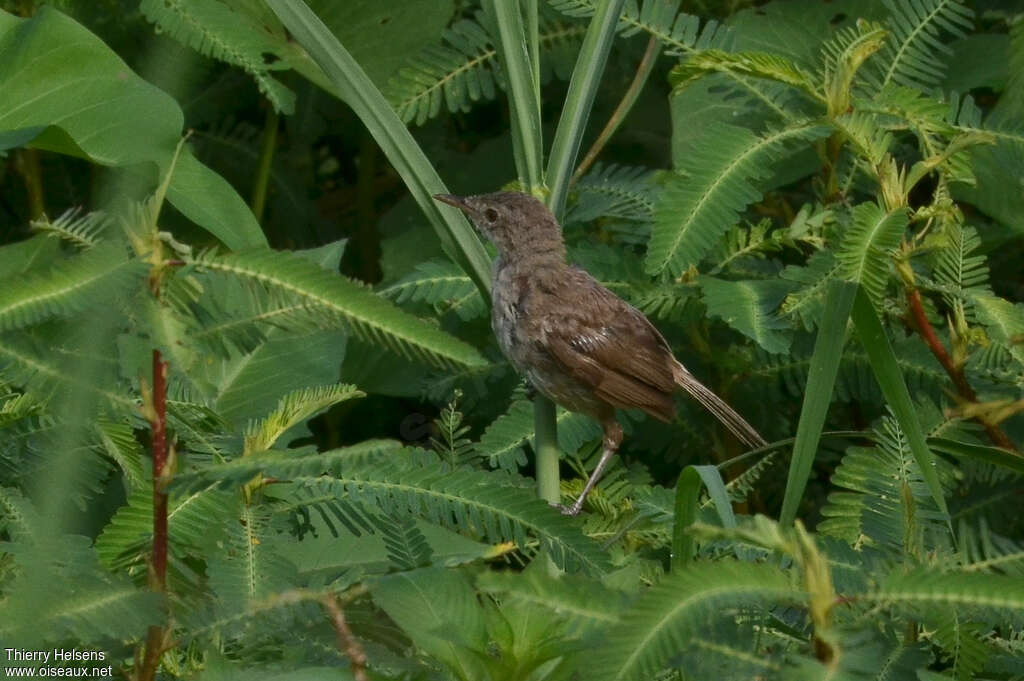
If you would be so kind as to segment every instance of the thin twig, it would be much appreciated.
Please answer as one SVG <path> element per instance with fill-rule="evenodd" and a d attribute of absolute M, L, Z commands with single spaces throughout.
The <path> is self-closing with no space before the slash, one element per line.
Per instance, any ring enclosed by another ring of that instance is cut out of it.
<path fill-rule="evenodd" d="M 928 347 L 950 377 L 958 393 L 965 401 L 974 403 L 978 401 L 977 395 L 968 382 L 961 367 L 957 366 L 942 343 L 926 316 L 919 290 L 909 286 L 907 296 L 913 323 Z M 990 440 L 999 447 L 1016 452 L 1016 448 L 1009 438 L 999 427 L 984 416 L 979 414 L 975 417 L 983 426 Z"/>
<path fill-rule="evenodd" d="M 594 162 L 612 136 L 627 116 L 647 81 L 659 54 L 660 47 L 656 37 L 652 36 L 649 41 L 633 80 L 605 126 L 572 176 L 570 184 L 577 182 L 586 172 Z"/>
<path fill-rule="evenodd" d="M 342 608 L 338 600 L 334 595 L 328 594 L 322 598 L 321 602 L 327 611 L 337 634 L 339 650 L 348 658 L 353 678 L 357 681 L 368 681 L 368 676 L 366 672 L 367 658 L 365 651 L 360 642 L 356 639 L 348 625 Z"/>

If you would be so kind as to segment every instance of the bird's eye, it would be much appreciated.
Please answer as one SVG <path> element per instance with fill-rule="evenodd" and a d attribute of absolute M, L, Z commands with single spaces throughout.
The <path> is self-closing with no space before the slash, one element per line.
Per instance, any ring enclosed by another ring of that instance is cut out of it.
<path fill-rule="evenodd" d="M 489 208 L 484 211 L 484 216 L 487 221 L 492 223 L 497 221 L 498 217 L 498 213 L 494 208 Z"/>

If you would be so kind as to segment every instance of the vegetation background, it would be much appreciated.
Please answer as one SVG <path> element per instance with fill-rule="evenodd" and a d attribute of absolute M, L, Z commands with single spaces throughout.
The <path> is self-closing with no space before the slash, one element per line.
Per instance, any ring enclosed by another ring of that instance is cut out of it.
<path fill-rule="evenodd" d="M 115 675 L 136 679 L 1024 679 L 1024 276 L 1024 13 L 1017 0 L 771 0 L 311 0 L 0 0 L 0 641 L 6 649 L 103 651 Z M 648 315 L 691 369 L 759 428 L 773 445 L 747 453 L 696 406 L 681 398 L 673 424 L 625 413 L 626 444 L 578 519 L 565 518 L 545 502 L 575 496 L 600 450 L 597 424 L 528 395 L 493 343 L 487 315 L 490 253 L 459 213 L 430 201 L 432 192 L 479 193 L 505 186 L 535 193 L 561 217 L 572 258 Z"/>

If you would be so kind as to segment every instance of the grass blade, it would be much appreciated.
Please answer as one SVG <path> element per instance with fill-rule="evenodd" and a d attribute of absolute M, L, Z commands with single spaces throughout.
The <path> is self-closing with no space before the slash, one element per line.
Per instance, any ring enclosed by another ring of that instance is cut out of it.
<path fill-rule="evenodd" d="M 702 485 L 707 488 L 711 500 L 722 522 L 723 527 L 732 528 L 736 526 L 736 521 L 732 506 L 723 480 L 717 467 L 709 465 L 695 466 L 690 465 L 684 469 L 677 483 L 671 557 L 672 572 L 678 571 L 691 562 L 695 554 L 695 539 L 687 530 L 697 518 L 699 493 Z"/>
<path fill-rule="evenodd" d="M 546 180 L 551 193 L 547 203 L 557 217 L 564 211 L 570 177 L 578 154 L 584 132 L 615 35 L 624 0 L 602 0 L 587 30 L 571 79 L 565 102 L 552 145 L 547 168 Z"/>
<path fill-rule="evenodd" d="M 811 361 L 787 482 L 779 523 L 783 525 L 792 524 L 809 477 L 832 395 L 846 338 L 846 327 L 857 289 L 856 284 L 836 279 L 832 281 L 826 295 L 824 316 L 820 325 Z"/>
<path fill-rule="evenodd" d="M 498 49 L 508 82 L 508 98 L 511 116 L 513 145 L 520 179 L 527 187 L 528 192 L 543 185 L 543 145 L 539 96 L 539 84 L 534 84 L 534 70 L 528 50 L 528 35 L 524 26 L 519 0 L 487 0 L 484 4 L 496 21 L 499 40 Z"/>
<path fill-rule="evenodd" d="M 853 304 L 852 317 L 859 338 L 866 352 L 874 374 L 883 394 L 906 437 L 912 453 L 920 468 L 926 484 L 939 509 L 948 517 L 948 511 L 939 481 L 933 456 L 927 445 L 915 408 L 890 342 L 870 300 L 862 288 L 859 288 Z"/>

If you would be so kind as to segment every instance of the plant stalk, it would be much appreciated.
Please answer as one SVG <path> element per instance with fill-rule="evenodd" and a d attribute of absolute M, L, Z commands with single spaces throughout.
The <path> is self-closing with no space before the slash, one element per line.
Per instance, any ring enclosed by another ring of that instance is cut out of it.
<path fill-rule="evenodd" d="M 368 681 L 369 678 L 366 671 L 367 661 L 365 650 L 361 644 L 354 636 L 348 624 L 343 610 L 337 598 L 331 594 L 323 597 L 322 602 L 330 617 L 336 632 L 339 650 L 348 658 L 353 678 L 357 681 Z"/>
<path fill-rule="evenodd" d="M 652 35 L 649 40 L 643 56 L 632 81 L 615 110 L 572 176 L 570 184 L 577 182 L 590 168 L 608 142 L 628 115 L 646 84 L 657 60 L 660 50 L 658 38 Z"/>
<path fill-rule="evenodd" d="M 17 151 L 15 158 L 15 167 L 25 182 L 30 219 L 35 220 L 42 218 L 45 212 L 45 204 L 41 171 L 39 160 L 38 149 L 22 148 Z"/>
<path fill-rule="evenodd" d="M 977 394 L 967 380 L 962 368 L 957 366 L 942 343 L 926 316 L 919 290 L 915 287 L 908 287 L 907 292 L 908 303 L 914 326 L 952 381 L 958 393 L 964 400 L 974 403 L 978 402 Z M 997 446 L 1012 451 L 1017 451 L 1012 441 L 1002 430 L 983 415 L 979 415 L 975 417 L 981 424 L 990 440 Z"/>
<path fill-rule="evenodd" d="M 147 407 L 152 439 L 153 473 L 153 548 L 150 575 L 150 587 L 161 594 L 166 590 L 167 549 L 168 537 L 168 497 L 164 490 L 168 453 L 166 431 L 166 402 L 168 365 L 162 358 L 161 351 L 154 349 L 152 355 L 153 389 Z M 139 681 L 151 681 L 155 678 L 160 659 L 166 647 L 167 629 L 161 626 L 149 626 L 143 662 L 138 677 Z"/>
<path fill-rule="evenodd" d="M 258 221 L 262 222 L 264 213 L 273 158 L 275 150 L 279 124 L 279 115 L 276 109 L 268 101 L 264 130 L 262 138 L 258 167 L 253 186 L 251 204 L 252 211 Z"/>
<path fill-rule="evenodd" d="M 534 400 L 535 454 L 536 477 L 539 497 L 550 503 L 559 503 L 561 494 L 560 489 L 559 467 L 560 453 L 557 438 L 556 408 L 551 400 L 538 394 Z"/>

